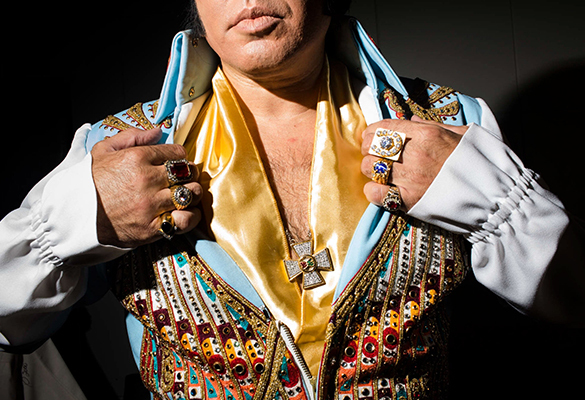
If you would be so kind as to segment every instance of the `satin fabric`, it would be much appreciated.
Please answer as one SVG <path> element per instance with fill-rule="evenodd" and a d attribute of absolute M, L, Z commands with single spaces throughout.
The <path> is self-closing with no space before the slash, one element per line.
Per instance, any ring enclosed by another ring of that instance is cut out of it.
<path fill-rule="evenodd" d="M 219 67 L 212 81 L 212 94 L 199 112 L 188 134 L 180 130 L 175 133 L 175 140 L 187 136 L 184 144 L 191 160 L 196 163 L 202 172 L 200 181 L 204 189 L 202 203 L 204 218 L 214 239 L 234 260 L 247 276 L 273 315 L 290 327 L 313 375 L 317 373 L 323 349 L 326 327 L 331 311 L 331 305 L 345 256 L 355 229 L 368 204 L 362 190 L 367 178 L 361 174 L 361 134 L 366 124 L 359 106 L 352 93 L 348 74 L 344 65 L 332 59 L 325 64 L 318 101 L 308 211 L 314 252 L 328 247 L 334 264 L 334 271 L 321 272 L 327 283 L 323 286 L 309 290 L 301 290 L 298 284 L 289 282 L 282 261 L 291 256 L 281 216 L 259 153 L 248 128 L 234 91 Z"/>

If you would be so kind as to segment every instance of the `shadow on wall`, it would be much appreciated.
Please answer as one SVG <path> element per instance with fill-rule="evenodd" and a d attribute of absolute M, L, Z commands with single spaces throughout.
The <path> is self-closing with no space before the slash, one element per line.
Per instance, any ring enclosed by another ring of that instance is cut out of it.
<path fill-rule="evenodd" d="M 583 176 L 585 169 L 583 161 L 585 138 L 585 125 L 583 119 L 583 79 L 585 75 L 585 58 L 571 62 L 547 72 L 519 89 L 518 97 L 510 101 L 499 119 L 503 133 L 511 132 L 508 138 L 512 148 L 520 157 L 527 167 L 539 173 L 552 190 L 562 201 L 570 212 L 585 220 L 585 211 L 583 207 L 584 196 L 582 192 Z"/>
<path fill-rule="evenodd" d="M 451 399 L 513 399 L 576 398 L 581 391 L 583 367 L 585 331 L 540 322 L 520 314 L 470 276 L 464 284 L 451 298 L 453 309 L 451 344 Z M 519 90 L 518 96 L 510 100 L 499 120 L 503 133 L 509 132 L 509 144 L 528 167 L 539 173 L 554 193 L 558 195 L 568 210 L 579 217 L 584 219 L 582 184 L 584 180 L 583 149 L 585 130 L 582 119 L 581 82 L 585 72 L 585 60 L 579 60 L 550 71 Z M 576 263 L 584 264 L 585 260 L 575 260 Z"/>

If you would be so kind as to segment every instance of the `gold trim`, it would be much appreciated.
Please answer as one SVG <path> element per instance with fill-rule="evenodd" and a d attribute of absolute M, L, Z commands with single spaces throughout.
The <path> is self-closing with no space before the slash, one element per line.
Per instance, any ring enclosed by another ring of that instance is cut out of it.
<path fill-rule="evenodd" d="M 132 128 L 133 126 L 123 121 L 119 118 L 111 115 L 108 115 L 102 122 L 101 127 L 105 127 L 111 131 L 115 130 L 122 131 Z"/>
<path fill-rule="evenodd" d="M 386 261 L 399 236 L 407 222 L 403 217 L 393 214 L 383 235 L 380 241 L 368 259 L 346 287 L 341 295 L 332 307 L 332 314 L 335 314 L 337 320 L 343 320 L 351 310 L 354 305 L 353 300 L 362 296 L 372 283 L 372 279 L 379 273 L 379 269 Z M 331 339 L 331 336 L 338 326 L 332 327 L 328 326 L 326 337 L 327 340 Z"/>
<path fill-rule="evenodd" d="M 429 103 L 433 104 L 446 97 L 451 95 L 452 94 L 456 93 L 456 90 L 452 88 L 445 86 L 440 86 L 429 95 Z M 427 82 L 427 87 L 429 87 L 429 85 Z"/>
<path fill-rule="evenodd" d="M 158 109 L 159 101 L 155 101 L 154 103 L 148 104 L 148 109 L 152 115 L 149 119 L 144 110 L 144 103 L 136 103 L 122 114 L 129 122 L 127 122 L 116 116 L 112 115 L 108 115 L 101 123 L 100 127 L 108 129 L 111 131 L 115 130 L 122 131 L 132 128 L 138 128 L 146 130 L 153 129 L 156 127 L 161 127 L 170 128 L 172 125 L 171 120 L 169 117 L 159 124 L 155 124 L 150 120 L 154 120 Z"/>
<path fill-rule="evenodd" d="M 399 119 L 409 119 L 410 114 L 415 115 L 425 120 L 440 122 L 442 123 L 447 117 L 452 117 L 458 114 L 460 110 L 460 105 L 455 94 L 453 102 L 440 107 L 433 106 L 442 99 L 457 92 L 453 89 L 445 86 L 441 86 L 430 94 L 426 93 L 431 107 L 424 107 L 420 105 L 411 98 L 404 99 L 393 89 L 389 87 L 384 90 L 383 97 L 388 102 L 388 106 L 396 112 Z M 428 89 L 428 82 L 426 85 Z"/>
<path fill-rule="evenodd" d="M 426 109 L 419 105 L 409 98 L 406 102 L 410 109 L 413 114 L 416 115 L 425 120 L 431 120 L 442 123 L 445 117 L 454 116 L 458 114 L 460 107 L 459 102 L 455 101 L 444 106 L 439 108 L 430 108 Z"/>
<path fill-rule="evenodd" d="M 155 128 L 155 124 L 154 126 L 146 115 L 143 109 L 143 103 L 138 102 L 134 105 L 128 109 L 124 115 L 129 117 L 137 123 L 143 129 L 147 130 Z"/>
<path fill-rule="evenodd" d="M 282 385 L 279 376 L 280 368 L 277 367 L 279 360 L 281 360 L 284 354 L 284 348 L 285 348 L 283 340 L 279 337 L 278 328 L 274 322 L 270 324 L 266 338 L 266 349 L 264 367 L 264 371 L 267 372 L 261 375 L 260 379 L 257 383 L 253 400 L 268 399 L 274 399 L 277 390 L 282 390 Z M 286 396 L 286 392 L 282 395 Z"/>

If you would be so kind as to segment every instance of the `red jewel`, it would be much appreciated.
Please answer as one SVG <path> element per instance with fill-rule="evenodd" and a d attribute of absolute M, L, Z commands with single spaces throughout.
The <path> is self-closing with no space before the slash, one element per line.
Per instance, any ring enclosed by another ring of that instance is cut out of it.
<path fill-rule="evenodd" d="M 170 171 L 176 178 L 180 180 L 189 179 L 191 175 L 191 172 L 188 163 L 181 162 L 177 162 L 170 165 Z"/>

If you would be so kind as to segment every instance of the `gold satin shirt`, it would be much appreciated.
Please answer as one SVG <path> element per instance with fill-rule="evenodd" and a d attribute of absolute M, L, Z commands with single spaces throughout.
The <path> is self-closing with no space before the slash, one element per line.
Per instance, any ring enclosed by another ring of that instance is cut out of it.
<path fill-rule="evenodd" d="M 348 72 L 343 64 L 332 59 L 325 63 L 318 100 L 309 200 L 309 223 L 315 252 L 327 247 L 331 255 L 335 270 L 321 272 L 327 284 L 310 290 L 301 290 L 298 284 L 288 282 L 283 260 L 290 257 L 287 239 L 277 204 L 260 156 L 247 126 L 233 89 L 219 67 L 212 81 L 212 92 L 201 109 L 195 106 L 187 120 L 195 121 L 178 130 L 175 135 L 176 142 L 184 144 L 190 159 L 199 167 L 204 194 L 201 202 L 205 220 L 218 244 L 227 252 L 243 271 L 275 318 L 287 324 L 306 360 L 312 374 L 316 377 L 324 345 L 326 325 L 330 316 L 332 300 L 349 244 L 359 221 L 368 204 L 362 190 L 367 178 L 361 174 L 361 134 L 366 125 L 362 112 L 352 92 Z"/>

